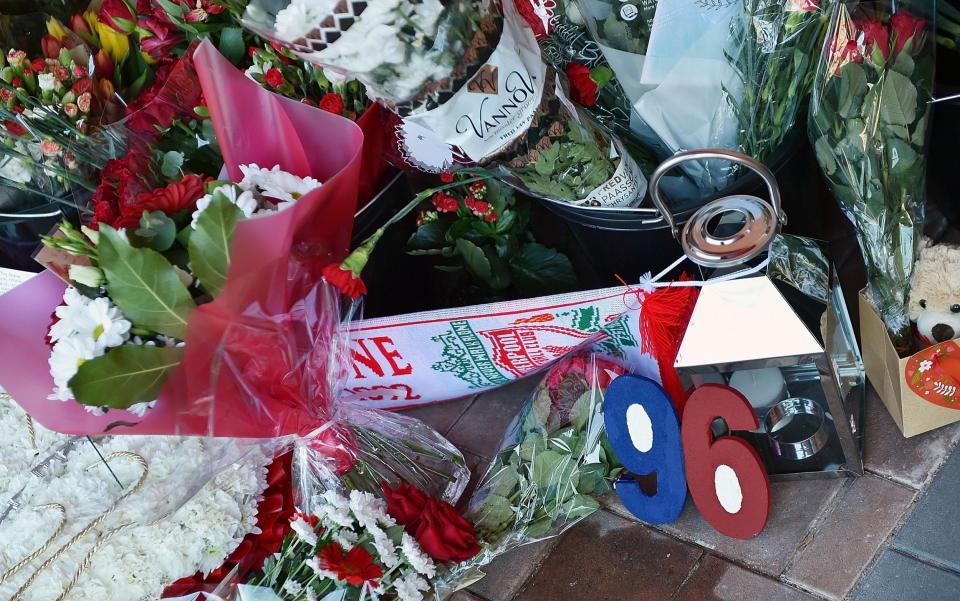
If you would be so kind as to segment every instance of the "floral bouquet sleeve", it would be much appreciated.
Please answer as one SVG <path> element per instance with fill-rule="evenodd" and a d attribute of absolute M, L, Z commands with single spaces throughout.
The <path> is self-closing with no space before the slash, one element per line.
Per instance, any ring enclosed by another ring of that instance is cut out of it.
<path fill-rule="evenodd" d="M 907 306 L 910 279 L 916 257 L 924 216 L 925 153 L 934 70 L 932 15 L 924 12 L 925 3 L 864 2 L 835 4 L 813 89 L 809 122 L 809 133 L 819 164 L 840 207 L 855 227 L 866 264 L 869 296 L 883 318 L 896 348 L 902 353 L 909 351 L 911 338 Z"/>
<path fill-rule="evenodd" d="M 517 12 L 513 1 L 482 3 L 466 1 L 409 3 L 384 0 L 340 4 L 295 0 L 272 12 L 264 9 L 265 2 L 253 2 L 245 13 L 254 30 L 290 45 L 306 59 L 360 80 L 373 96 L 399 116 L 400 152 L 404 161 L 430 172 L 449 171 L 463 165 L 493 166 L 514 183 L 546 198 L 570 203 L 617 206 L 638 205 L 645 191 L 646 180 L 616 139 L 579 113 L 556 84 L 556 75 L 543 64 L 534 36 Z M 546 185 L 545 174 L 558 185 Z M 545 150 L 546 160 L 538 161 Z"/>

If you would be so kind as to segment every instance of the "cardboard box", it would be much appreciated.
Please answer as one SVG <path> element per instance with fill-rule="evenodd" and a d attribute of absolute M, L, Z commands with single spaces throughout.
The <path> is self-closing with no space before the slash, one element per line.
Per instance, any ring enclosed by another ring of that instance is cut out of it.
<path fill-rule="evenodd" d="M 859 295 L 861 346 L 866 375 L 904 436 L 911 437 L 960 420 L 960 372 L 951 373 L 952 364 L 960 365 L 960 339 L 941 343 L 905 358 L 899 358 L 882 320 L 873 305 L 866 297 L 865 290 L 861 290 Z"/>

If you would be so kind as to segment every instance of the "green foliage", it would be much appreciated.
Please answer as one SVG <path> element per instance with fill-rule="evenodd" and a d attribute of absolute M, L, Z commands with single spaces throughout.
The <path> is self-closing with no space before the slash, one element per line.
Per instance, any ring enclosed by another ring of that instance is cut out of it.
<path fill-rule="evenodd" d="M 222 194 L 214 193 L 212 203 L 198 216 L 197 227 L 190 234 L 187 246 L 193 272 L 200 281 L 206 291 L 212 296 L 216 297 L 225 285 L 229 269 L 230 247 L 237 222 L 243 218 L 243 212 Z"/>
<path fill-rule="evenodd" d="M 166 381 L 182 360 L 183 349 L 175 347 L 140 346 L 129 344 L 109 350 L 106 354 L 83 363 L 69 383 L 77 401 L 84 405 L 124 409 L 136 403 L 154 401 Z"/>

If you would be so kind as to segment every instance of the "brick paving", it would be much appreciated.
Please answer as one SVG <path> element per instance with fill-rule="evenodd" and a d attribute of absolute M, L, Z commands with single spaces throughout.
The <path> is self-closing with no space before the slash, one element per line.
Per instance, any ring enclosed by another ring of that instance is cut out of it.
<path fill-rule="evenodd" d="M 771 483 L 772 503 L 768 525 L 759 536 L 746 542 L 718 535 L 701 517 L 691 501 L 675 523 L 654 527 L 634 519 L 613 494 L 601 499 L 602 509 L 558 538 L 515 549 L 486 567 L 487 577 L 458 593 L 452 601 L 809 601 L 960 601 L 960 520 L 954 516 L 960 493 L 960 452 L 947 459 L 960 438 L 960 423 L 909 439 L 903 438 L 872 389 L 867 397 L 864 457 L 866 475 L 856 478 Z M 463 450 L 478 476 L 496 450 L 504 431 L 536 382 L 525 381 L 487 394 L 409 411 L 438 429 Z"/>

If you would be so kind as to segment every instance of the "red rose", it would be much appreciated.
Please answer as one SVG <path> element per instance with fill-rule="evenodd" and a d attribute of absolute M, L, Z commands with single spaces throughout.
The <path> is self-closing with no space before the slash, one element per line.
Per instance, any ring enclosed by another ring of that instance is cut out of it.
<path fill-rule="evenodd" d="M 593 106 L 596 104 L 598 88 L 596 83 L 592 78 L 588 67 L 575 63 L 571 63 L 567 66 L 566 73 L 569 83 L 571 99 L 584 106 Z"/>
<path fill-rule="evenodd" d="M 284 84 L 284 78 L 282 73 L 278 68 L 273 67 L 266 72 L 264 76 L 265 82 L 270 86 L 274 88 L 278 88 Z"/>
<path fill-rule="evenodd" d="M 331 92 L 326 94 L 321 100 L 319 104 L 319 108 L 328 112 L 340 115 L 343 113 L 345 106 L 342 98 L 339 94 Z"/>
<path fill-rule="evenodd" d="M 381 486 L 387 506 L 387 513 L 402 525 L 411 525 L 415 523 L 427 501 L 427 495 L 412 485 L 401 482 L 396 489 L 392 489 L 384 482 Z"/>
<path fill-rule="evenodd" d="M 437 561 L 458 563 L 467 560 L 479 553 L 481 549 L 477 542 L 474 525 L 460 515 L 450 504 L 435 498 L 429 498 L 420 516 L 412 533 L 425 552 Z"/>
<path fill-rule="evenodd" d="M 101 6 L 98 16 L 100 21 L 104 23 L 119 33 L 125 34 L 129 34 L 134 31 L 136 24 L 136 16 L 124 0 L 104 0 Z"/>
<path fill-rule="evenodd" d="M 39 73 L 44 71 L 46 68 L 46 64 L 43 59 L 37 58 L 39 59 L 34 59 L 31 63 L 33 70 Z"/>
<path fill-rule="evenodd" d="M 342 476 L 352 470 L 356 462 L 358 450 L 360 445 L 355 436 L 349 428 L 336 425 L 323 428 L 319 433 L 308 435 L 308 447 L 317 452 L 325 459 L 337 476 Z"/>
<path fill-rule="evenodd" d="M 15 136 L 19 137 L 27 135 L 27 130 L 20 124 L 14 121 L 10 120 L 5 120 L 4 125 L 8 132 Z"/>
<path fill-rule="evenodd" d="M 857 24 L 863 35 L 863 55 L 875 65 L 879 66 L 885 63 L 890 54 L 890 48 L 889 31 L 886 25 L 878 20 L 872 19 L 864 19 Z"/>
<path fill-rule="evenodd" d="M 449 503 L 427 495 L 415 487 L 402 483 L 394 490 L 385 481 L 381 486 L 386 500 L 388 513 L 414 537 L 425 551 L 435 560 L 443 562 L 462 562 L 476 555 L 480 550 L 476 537 L 474 525 L 459 514 Z"/>
<path fill-rule="evenodd" d="M 894 51 L 898 54 L 906 47 L 911 54 L 917 52 L 923 45 L 925 21 L 905 11 L 899 11 L 890 18 L 890 27 L 892 31 L 894 42 Z"/>
<path fill-rule="evenodd" d="M 321 273 L 326 281 L 337 288 L 342 294 L 351 298 L 356 299 L 366 294 L 367 290 L 363 280 L 348 269 L 343 269 L 338 263 L 331 263 L 324 267 Z"/>

